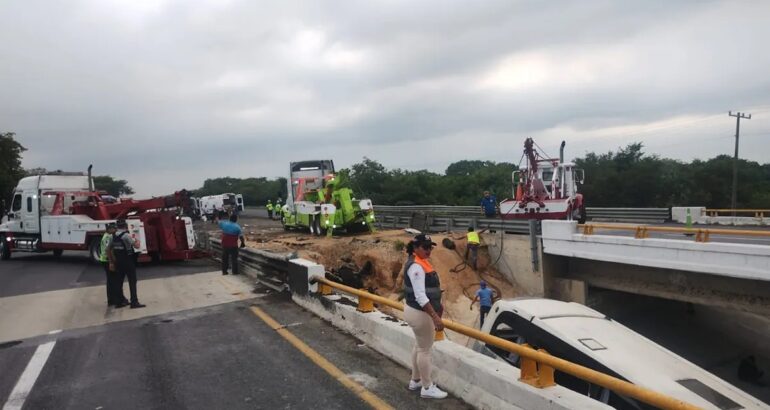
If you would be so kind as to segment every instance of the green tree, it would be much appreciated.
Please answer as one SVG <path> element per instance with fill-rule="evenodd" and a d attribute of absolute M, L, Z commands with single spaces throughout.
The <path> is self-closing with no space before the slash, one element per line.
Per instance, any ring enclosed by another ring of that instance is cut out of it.
<path fill-rule="evenodd" d="M 96 190 L 109 192 L 108 193 L 113 196 L 118 197 L 122 195 L 130 195 L 134 193 L 133 188 L 128 185 L 126 180 L 116 179 L 110 176 L 105 175 L 103 176 L 93 176 L 94 185 Z"/>
<path fill-rule="evenodd" d="M 24 176 L 24 171 L 21 166 L 22 153 L 27 150 L 19 142 L 15 140 L 15 133 L 11 132 L 0 133 L 0 205 L 5 200 L 9 199 L 19 179 Z"/>

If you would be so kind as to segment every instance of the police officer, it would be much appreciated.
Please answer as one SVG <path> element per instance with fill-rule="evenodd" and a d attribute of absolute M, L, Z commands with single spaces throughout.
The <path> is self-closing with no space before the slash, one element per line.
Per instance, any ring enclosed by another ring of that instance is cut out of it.
<path fill-rule="evenodd" d="M 118 308 L 128 305 L 128 301 L 124 296 L 122 290 L 122 282 L 118 285 L 118 274 L 115 270 L 110 268 L 109 251 L 109 247 L 112 241 L 117 228 L 115 223 L 107 223 L 106 230 L 101 239 L 99 253 L 99 260 L 102 264 L 106 275 L 106 289 L 108 305 Z"/>
<path fill-rule="evenodd" d="M 139 303 L 137 295 L 137 287 L 136 264 L 138 254 L 135 249 L 139 247 L 139 243 L 128 233 L 128 225 L 124 219 L 119 219 L 116 223 L 117 231 L 114 235 L 110 247 L 110 265 L 113 266 L 118 274 L 118 282 L 121 289 L 124 278 L 128 278 L 130 293 L 130 306 L 132 309 L 145 307 L 145 305 Z"/>

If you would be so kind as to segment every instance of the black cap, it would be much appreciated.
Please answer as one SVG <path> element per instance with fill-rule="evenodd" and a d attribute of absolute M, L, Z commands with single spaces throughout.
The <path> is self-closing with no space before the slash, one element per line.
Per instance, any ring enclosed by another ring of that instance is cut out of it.
<path fill-rule="evenodd" d="M 116 229 L 117 227 L 116 223 L 111 222 L 106 225 L 105 229 Z"/>
<path fill-rule="evenodd" d="M 127 228 L 127 223 L 125 219 L 118 219 L 116 222 L 116 227 L 119 228 Z"/>
<path fill-rule="evenodd" d="M 416 245 L 421 245 L 429 243 L 432 247 L 438 245 L 434 242 L 433 242 L 431 237 L 429 236 L 431 235 L 424 234 L 418 234 L 413 238 L 412 242 Z"/>

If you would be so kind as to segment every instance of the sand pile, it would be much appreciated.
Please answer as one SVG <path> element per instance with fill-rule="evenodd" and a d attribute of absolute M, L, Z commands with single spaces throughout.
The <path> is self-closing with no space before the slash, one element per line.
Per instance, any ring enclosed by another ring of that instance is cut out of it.
<path fill-rule="evenodd" d="M 378 294 L 396 300 L 400 296 L 403 282 L 402 271 L 406 259 L 405 244 L 414 236 L 402 230 L 388 230 L 370 234 L 329 238 L 312 236 L 304 233 L 286 232 L 261 233 L 253 236 L 247 235 L 249 247 L 285 252 L 296 251 L 299 256 L 322 264 L 329 270 L 336 270 L 344 266 L 360 269 L 370 262 L 372 274 L 362 277 L 363 285 Z M 505 298 L 515 297 L 521 294 L 515 285 L 510 283 L 490 265 L 499 255 L 489 255 L 483 245 L 479 252 L 478 272 L 464 265 L 462 256 L 465 252 L 464 234 L 451 237 L 457 245 L 457 251 L 443 247 L 442 242 L 448 235 L 432 235 L 434 241 L 439 244 L 434 250 L 430 259 L 440 276 L 444 293 L 445 317 L 470 326 L 478 326 L 478 303 L 471 312 L 469 308 L 481 279 L 485 280 Z M 464 343 L 455 336 L 450 335 L 450 339 Z"/>

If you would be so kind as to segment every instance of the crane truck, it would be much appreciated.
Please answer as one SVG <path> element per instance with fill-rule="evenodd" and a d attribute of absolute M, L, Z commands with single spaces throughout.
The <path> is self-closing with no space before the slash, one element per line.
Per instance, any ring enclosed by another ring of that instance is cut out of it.
<path fill-rule="evenodd" d="M 584 171 L 576 168 L 575 164 L 564 162 L 564 153 L 565 141 L 561 142 L 559 158 L 544 158 L 535 148 L 535 144 L 532 138 L 526 138 L 524 145 L 524 157 L 527 161 L 527 166 L 513 172 L 512 177 L 514 199 L 506 199 L 499 204 L 502 219 L 560 219 L 577 220 L 581 223 L 585 222 L 586 213 L 583 195 L 578 192 L 579 185 L 584 183 Z"/>
<path fill-rule="evenodd" d="M 66 250 L 88 250 L 92 260 L 98 260 L 100 239 L 108 223 L 121 219 L 126 219 L 131 236 L 139 240 L 139 261 L 158 260 L 184 260 L 204 256 L 204 252 L 195 249 L 195 237 L 191 219 L 183 215 L 189 211 L 190 197 L 187 191 L 181 190 L 171 195 L 142 200 L 125 199 L 109 203 L 94 189 L 89 167 L 89 174 L 60 172 L 43 175 L 29 176 L 21 179 L 14 191 L 10 210 L 0 223 L 0 259 L 7 260 L 16 252 L 51 252 L 58 257 Z"/>
<path fill-rule="evenodd" d="M 339 180 L 335 175 L 333 160 L 312 160 L 290 163 L 288 186 L 288 196 L 286 204 L 282 208 L 282 222 L 285 229 L 308 229 L 313 234 L 320 235 L 325 232 L 329 237 L 336 231 L 354 232 L 359 231 L 374 231 L 374 212 L 372 203 L 370 199 L 355 199 L 351 189 L 339 186 Z"/>

